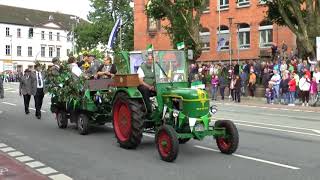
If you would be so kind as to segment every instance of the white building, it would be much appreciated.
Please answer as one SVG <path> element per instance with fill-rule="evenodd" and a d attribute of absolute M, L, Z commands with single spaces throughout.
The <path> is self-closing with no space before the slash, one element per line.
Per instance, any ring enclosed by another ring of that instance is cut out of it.
<path fill-rule="evenodd" d="M 72 37 L 72 28 L 77 22 L 72 19 L 72 15 L 27 9 L 9 6 L 0 5 L 0 72 L 8 70 L 21 72 L 27 68 L 33 68 L 35 60 L 37 60 L 47 65 L 51 65 L 52 58 L 56 57 L 60 57 L 61 60 L 67 60 L 68 56 L 71 52 L 73 48 Z"/>

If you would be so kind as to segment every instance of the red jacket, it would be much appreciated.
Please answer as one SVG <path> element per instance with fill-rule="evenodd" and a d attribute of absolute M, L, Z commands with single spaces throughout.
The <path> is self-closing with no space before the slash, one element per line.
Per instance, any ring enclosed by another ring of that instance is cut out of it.
<path fill-rule="evenodd" d="M 295 92 L 296 90 L 296 82 L 294 78 L 293 78 L 289 81 L 288 86 L 289 84 L 289 91 L 291 92 Z"/>

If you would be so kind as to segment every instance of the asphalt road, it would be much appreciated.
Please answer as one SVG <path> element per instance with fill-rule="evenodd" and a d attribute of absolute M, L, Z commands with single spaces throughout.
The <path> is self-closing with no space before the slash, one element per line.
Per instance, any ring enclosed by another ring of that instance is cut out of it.
<path fill-rule="evenodd" d="M 173 163 L 168 163 L 161 161 L 155 146 L 153 134 L 146 134 L 141 145 L 135 150 L 122 150 L 117 143 L 112 129 L 107 126 L 94 127 L 90 135 L 84 136 L 79 135 L 72 124 L 65 131 L 58 128 L 53 115 L 49 110 L 49 96 L 45 98 L 41 120 L 36 119 L 32 109 L 29 115 L 24 115 L 23 98 L 18 96 L 17 84 L 5 84 L 5 99 L 0 99 L 0 142 L 7 144 L 29 156 L 36 159 L 76 180 L 161 180 L 189 180 L 193 179 L 210 180 L 214 179 L 221 180 L 318 180 L 320 176 L 320 113 L 306 110 L 296 111 L 287 107 L 286 109 L 280 108 L 260 107 L 229 103 L 218 103 L 218 112 L 215 119 L 232 119 L 239 129 L 240 142 L 238 151 L 233 155 L 225 155 L 218 152 L 216 144 L 212 138 L 208 138 L 201 142 L 193 140 L 184 145 L 180 145 L 180 151 L 177 160 Z M 32 98 L 30 107 L 34 107 Z"/>

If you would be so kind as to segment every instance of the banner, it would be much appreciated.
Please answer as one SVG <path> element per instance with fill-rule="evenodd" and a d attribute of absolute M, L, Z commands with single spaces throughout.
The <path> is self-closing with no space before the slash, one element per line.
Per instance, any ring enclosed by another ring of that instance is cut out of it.
<path fill-rule="evenodd" d="M 116 39 L 118 33 L 120 28 L 121 28 L 122 24 L 122 21 L 120 17 L 119 20 L 118 18 L 110 34 L 107 46 L 107 47 L 110 51 L 112 49 Z"/>

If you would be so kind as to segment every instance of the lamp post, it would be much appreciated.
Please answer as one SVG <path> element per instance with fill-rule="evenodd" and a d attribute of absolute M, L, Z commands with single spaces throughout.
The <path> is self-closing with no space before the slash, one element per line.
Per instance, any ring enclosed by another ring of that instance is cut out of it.
<path fill-rule="evenodd" d="M 230 60 L 229 58 L 230 64 L 230 70 L 231 68 L 232 54 L 232 30 L 231 25 L 232 27 L 232 20 L 235 18 L 232 17 L 230 17 L 228 18 L 229 22 L 229 30 L 230 34 L 229 39 L 229 56 Z"/>
<path fill-rule="evenodd" d="M 79 21 L 79 17 L 75 16 L 70 16 L 71 21 L 72 20 L 75 20 L 75 24 L 74 22 L 72 22 L 72 50 L 73 56 L 75 53 L 75 42 L 74 33 L 75 27 L 76 26 L 77 28 L 77 24 Z M 75 25 L 74 27 L 74 23 Z"/>
<path fill-rule="evenodd" d="M 237 27 L 237 45 L 238 45 L 237 49 L 238 63 L 239 65 L 240 57 L 240 35 L 239 37 L 240 33 L 240 30 L 239 32 L 240 28 L 240 23 L 236 23 Z"/>

